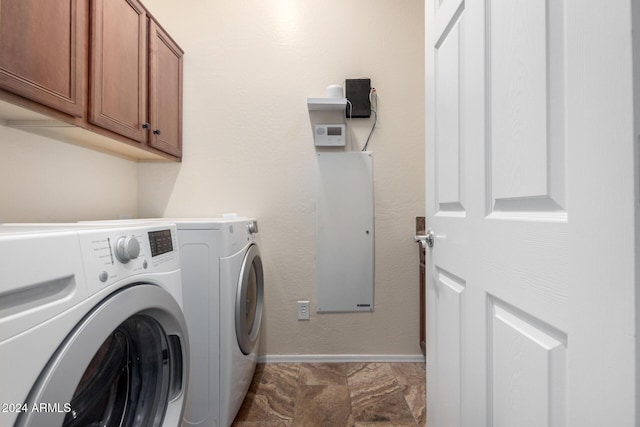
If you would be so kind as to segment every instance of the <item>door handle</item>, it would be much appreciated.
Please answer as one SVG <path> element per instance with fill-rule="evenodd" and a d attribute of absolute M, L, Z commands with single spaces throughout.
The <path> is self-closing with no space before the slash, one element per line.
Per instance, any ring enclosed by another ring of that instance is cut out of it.
<path fill-rule="evenodd" d="M 414 239 L 416 242 L 420 242 L 423 248 L 428 248 L 426 247 L 432 248 L 434 245 L 434 234 L 432 230 L 427 230 L 425 235 L 416 235 L 415 234 Z"/>

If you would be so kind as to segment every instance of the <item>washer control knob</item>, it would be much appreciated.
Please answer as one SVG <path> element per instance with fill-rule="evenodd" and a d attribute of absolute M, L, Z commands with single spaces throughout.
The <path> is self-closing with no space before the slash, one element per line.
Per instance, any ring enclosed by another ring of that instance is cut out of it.
<path fill-rule="evenodd" d="M 251 235 L 252 234 L 258 233 L 258 228 L 257 221 L 251 221 L 247 226 L 248 231 Z"/>
<path fill-rule="evenodd" d="M 140 252 L 140 245 L 137 239 L 133 236 L 122 236 L 117 239 L 115 254 L 117 259 L 124 264 L 128 263 L 130 260 L 135 259 L 139 256 Z"/>
<path fill-rule="evenodd" d="M 104 283 L 105 282 L 108 280 L 108 273 L 105 271 L 103 271 L 99 273 L 99 280 Z"/>

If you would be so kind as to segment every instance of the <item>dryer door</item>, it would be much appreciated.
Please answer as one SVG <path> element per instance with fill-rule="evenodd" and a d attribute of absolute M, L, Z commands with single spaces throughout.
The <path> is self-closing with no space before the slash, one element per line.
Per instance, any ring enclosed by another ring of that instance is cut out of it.
<path fill-rule="evenodd" d="M 188 370 L 188 347 L 186 326 L 181 309 L 169 293 L 156 285 L 140 284 L 118 291 L 107 298 L 91 311 L 71 333 L 53 357 L 29 395 L 28 407 L 41 409 L 24 412 L 18 420 L 17 426 L 102 426 L 106 427 L 161 426 L 179 426 L 182 415 Z"/>
<path fill-rule="evenodd" d="M 263 306 L 263 294 L 264 280 L 262 263 L 258 246 L 254 244 L 250 246 L 245 255 L 242 265 L 236 296 L 235 319 L 237 341 L 242 352 L 246 355 L 253 352 L 259 340 Z"/>

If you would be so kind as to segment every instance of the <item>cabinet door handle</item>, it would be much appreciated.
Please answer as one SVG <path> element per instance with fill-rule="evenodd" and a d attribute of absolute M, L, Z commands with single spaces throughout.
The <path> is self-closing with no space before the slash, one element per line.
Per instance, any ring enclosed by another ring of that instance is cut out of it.
<path fill-rule="evenodd" d="M 162 132 L 158 129 L 154 129 L 156 130 L 153 130 L 153 134 L 158 135 L 162 134 L 160 133 Z"/>
<path fill-rule="evenodd" d="M 142 126 L 143 129 L 150 129 L 150 124 L 148 123 L 143 123 Z"/>

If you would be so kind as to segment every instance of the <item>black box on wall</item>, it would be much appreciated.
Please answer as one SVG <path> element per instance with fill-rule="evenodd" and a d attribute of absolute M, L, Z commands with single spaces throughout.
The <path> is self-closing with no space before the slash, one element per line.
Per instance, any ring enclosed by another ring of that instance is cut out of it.
<path fill-rule="evenodd" d="M 345 114 L 347 118 L 366 118 L 370 117 L 371 113 L 370 93 L 371 89 L 371 80 L 367 78 L 361 79 L 346 79 L 345 86 L 345 94 L 348 101 Z"/>

